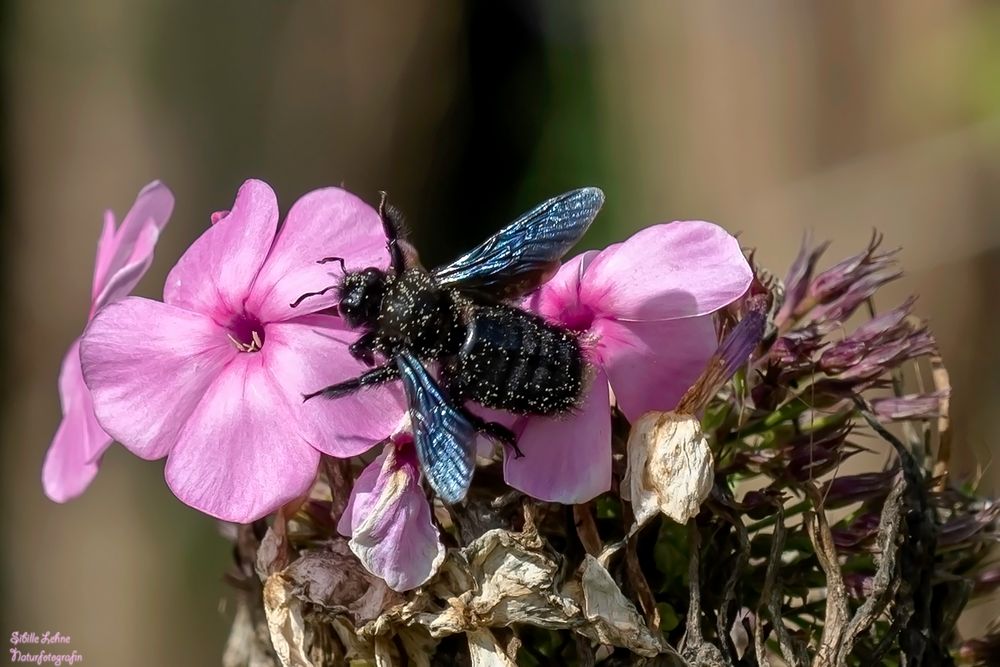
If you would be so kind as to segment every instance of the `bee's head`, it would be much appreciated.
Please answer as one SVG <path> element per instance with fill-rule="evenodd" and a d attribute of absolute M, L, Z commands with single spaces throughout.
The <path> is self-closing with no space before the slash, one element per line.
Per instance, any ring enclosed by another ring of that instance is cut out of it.
<path fill-rule="evenodd" d="M 376 268 L 368 268 L 361 271 L 346 274 L 340 287 L 340 299 L 338 309 L 339 313 L 352 328 L 367 325 L 374 325 L 377 319 L 385 289 L 386 273 Z"/>

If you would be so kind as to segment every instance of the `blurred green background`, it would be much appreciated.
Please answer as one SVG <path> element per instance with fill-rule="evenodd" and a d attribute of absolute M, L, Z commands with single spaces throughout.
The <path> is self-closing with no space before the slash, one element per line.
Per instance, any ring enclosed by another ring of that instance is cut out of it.
<path fill-rule="evenodd" d="M 371 201 L 385 188 L 407 216 L 427 263 L 443 261 L 547 196 L 587 183 L 606 189 L 607 206 L 583 244 L 595 248 L 659 220 L 698 218 L 717 221 L 757 248 L 760 262 L 782 276 L 806 229 L 835 241 L 830 260 L 858 251 L 877 227 L 889 246 L 902 245 L 906 277 L 885 291 L 883 308 L 919 292 L 918 313 L 931 319 L 952 373 L 958 469 L 997 490 L 995 412 L 1000 408 L 997 291 L 1000 280 L 1000 6 L 976 1 L 802 3 L 668 2 L 286 2 L 139 0 L 10 0 L 0 4 L 2 63 L 2 359 L 2 561 L 0 630 L 68 633 L 88 665 L 217 665 L 233 611 L 221 576 L 231 556 L 212 521 L 174 500 L 162 481 L 162 468 L 112 448 L 96 481 L 83 497 L 62 507 L 45 500 L 39 482 L 42 458 L 59 419 L 56 379 L 61 356 L 86 319 L 93 254 L 104 208 L 123 214 L 141 185 L 160 177 L 177 195 L 175 214 L 139 292 L 159 298 L 166 271 L 248 176 L 272 183 L 284 208 L 313 187 L 341 183 Z M 997 616 L 997 606 L 979 605 L 970 624 Z"/>

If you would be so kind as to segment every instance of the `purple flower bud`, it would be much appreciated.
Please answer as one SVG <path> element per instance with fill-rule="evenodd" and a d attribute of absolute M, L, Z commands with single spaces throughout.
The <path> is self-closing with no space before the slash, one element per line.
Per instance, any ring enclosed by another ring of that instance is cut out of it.
<path fill-rule="evenodd" d="M 896 397 L 873 399 L 870 403 L 875 414 L 883 420 L 892 421 L 914 419 L 925 419 L 937 417 L 941 406 L 941 401 L 950 394 L 947 390 L 925 394 L 913 394 Z"/>
<path fill-rule="evenodd" d="M 824 352 L 820 359 L 820 367 L 828 373 L 835 374 L 853 367 L 862 362 L 868 349 L 866 343 L 845 340 Z"/>
<path fill-rule="evenodd" d="M 867 322 L 857 327 L 847 339 L 873 344 L 896 338 L 911 329 L 903 326 L 910 315 L 916 298 L 911 296 L 902 305 L 878 315 Z"/>
<path fill-rule="evenodd" d="M 716 354 L 723 363 L 723 375 L 727 379 L 748 363 L 750 358 L 762 339 L 766 322 L 767 306 L 766 298 L 762 296 L 756 296 L 748 299 L 743 317 L 737 324 L 721 344 Z"/>
<path fill-rule="evenodd" d="M 705 370 L 696 382 L 679 401 L 676 411 L 680 413 L 693 414 L 701 410 L 707 402 L 732 375 L 750 362 L 752 355 L 759 345 L 763 337 L 767 318 L 767 296 L 758 295 L 746 299 L 743 317 L 728 334 L 719 346 L 716 352 L 709 360 Z"/>
<path fill-rule="evenodd" d="M 758 520 L 773 515 L 786 499 L 786 496 L 779 491 L 771 489 L 758 490 L 750 491 L 745 494 L 741 502 L 735 503 L 735 507 L 746 513 L 751 519 Z"/>
<path fill-rule="evenodd" d="M 880 287 L 902 276 L 902 271 L 892 265 L 864 276 L 851 285 L 840 297 L 829 303 L 817 307 L 813 312 L 813 317 L 819 321 L 844 322 L 856 311 L 859 306 L 876 293 Z"/>
<path fill-rule="evenodd" d="M 788 389 L 785 383 L 780 382 L 782 374 L 782 365 L 770 359 L 761 373 L 759 381 L 751 388 L 751 396 L 753 405 L 760 410 L 768 412 L 772 411 L 787 397 Z"/>
<path fill-rule="evenodd" d="M 816 264 L 829 245 L 829 241 L 810 249 L 811 238 L 807 234 L 804 239 L 798 255 L 794 261 L 784 281 L 785 294 L 783 303 L 775 319 L 775 324 L 782 330 L 785 323 L 790 322 L 801 315 L 798 309 L 806 295 L 815 269 Z"/>
<path fill-rule="evenodd" d="M 988 666 L 1000 664 L 1000 632 L 995 632 L 980 638 L 964 641 L 959 645 L 958 654 L 963 662 L 978 665 Z"/>
<path fill-rule="evenodd" d="M 868 381 L 876 378 L 907 360 L 931 353 L 936 350 L 936 342 L 926 328 L 925 323 L 909 316 L 914 301 L 912 297 L 899 307 L 874 318 L 858 328 L 843 340 L 824 351 L 819 360 L 819 366 L 825 372 L 841 380 Z"/>
<path fill-rule="evenodd" d="M 867 598 L 871 593 L 874 587 L 874 576 L 870 574 L 859 572 L 848 572 L 843 574 L 843 580 L 849 595 L 856 599 L 862 600 Z"/>
<path fill-rule="evenodd" d="M 812 445 L 806 445 L 794 449 L 786 462 L 787 473 L 796 481 L 801 482 L 817 479 L 834 469 L 844 461 L 856 454 L 858 450 L 844 450 L 832 447 Z"/>
<path fill-rule="evenodd" d="M 849 525 L 836 527 L 830 530 L 835 544 L 839 550 L 853 552 L 872 551 L 872 541 L 877 534 L 881 517 L 879 513 L 873 512 L 866 512 L 855 518 Z"/>
<path fill-rule="evenodd" d="M 980 572 L 974 577 L 973 595 L 983 595 L 988 594 L 1000 589 L 1000 566 L 994 566 Z"/>
<path fill-rule="evenodd" d="M 853 366 L 837 374 L 838 379 L 844 380 L 865 381 L 872 380 L 897 367 L 905 361 L 936 352 L 937 346 L 936 342 L 929 332 L 923 330 L 915 332 L 903 339 L 887 343 L 874 349 L 870 348 L 867 355 L 859 362 Z"/>
<path fill-rule="evenodd" d="M 881 278 L 876 281 L 869 280 L 866 289 L 874 289 L 898 276 L 898 272 L 888 271 L 894 264 L 894 257 L 898 250 L 879 253 L 878 249 L 882 240 L 881 235 L 874 234 L 866 250 L 841 262 L 817 276 L 808 287 L 807 296 L 820 304 L 828 304 L 849 292 L 861 281 L 877 274 Z"/>
<path fill-rule="evenodd" d="M 839 477 L 825 484 L 820 494 L 825 498 L 825 508 L 830 509 L 842 507 L 858 502 L 884 499 L 888 494 L 896 481 L 899 473 L 898 469 L 890 469 L 885 471 L 870 473 L 864 473 Z"/>
<path fill-rule="evenodd" d="M 815 364 L 812 357 L 825 344 L 824 336 L 836 327 L 825 323 L 821 324 L 814 323 L 789 332 L 778 338 L 772 346 L 769 352 L 770 359 L 786 367 L 811 369 Z"/>
<path fill-rule="evenodd" d="M 979 512 L 959 514 L 950 518 L 941 525 L 938 534 L 938 546 L 955 546 L 968 543 L 974 540 L 982 539 L 987 530 L 991 528 L 1000 515 L 1000 504 L 995 504 Z"/>

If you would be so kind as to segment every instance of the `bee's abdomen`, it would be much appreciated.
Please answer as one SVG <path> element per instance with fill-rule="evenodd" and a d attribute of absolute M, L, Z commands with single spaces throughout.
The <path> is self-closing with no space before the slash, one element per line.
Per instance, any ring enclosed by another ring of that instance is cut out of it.
<path fill-rule="evenodd" d="M 458 355 L 447 362 L 443 370 L 451 392 L 454 396 L 475 401 L 485 406 L 523 414 L 552 415 L 569 410 L 578 404 L 582 389 L 585 364 L 579 342 L 573 333 L 547 323 L 541 318 L 511 306 L 476 306 L 467 321 L 466 339 Z"/>

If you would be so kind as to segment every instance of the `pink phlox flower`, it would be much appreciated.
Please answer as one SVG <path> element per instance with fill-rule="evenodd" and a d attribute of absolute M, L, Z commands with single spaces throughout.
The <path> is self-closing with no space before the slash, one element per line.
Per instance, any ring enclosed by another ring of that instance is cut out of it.
<path fill-rule="evenodd" d="M 510 485 L 534 497 L 568 504 L 588 501 L 611 487 L 611 454 L 610 386 L 614 389 L 618 405 L 631 421 L 650 410 L 670 410 L 696 381 L 719 349 L 713 313 L 742 297 L 750 286 L 753 274 L 735 239 L 719 226 L 704 222 L 679 222 L 647 228 L 620 244 L 573 258 L 523 304 L 550 320 L 581 333 L 593 374 L 587 395 L 574 413 L 554 418 L 520 417 L 476 407 L 478 413 L 513 426 L 524 458 L 505 457 L 505 478 Z M 397 438 L 356 480 L 350 504 L 340 523 L 340 533 L 352 536 L 351 547 L 368 569 L 399 591 L 419 586 L 436 572 L 442 549 L 425 494 L 421 491 L 412 445 Z M 489 449 L 480 448 L 480 454 L 489 455 Z"/>
<path fill-rule="evenodd" d="M 53 501 L 64 502 L 82 494 L 96 475 L 100 458 L 112 442 L 112 438 L 103 430 L 95 417 L 91 394 L 83 380 L 80 358 L 80 339 L 76 338 L 63 359 L 59 379 L 59 389 L 63 417 L 47 453 L 43 464 L 42 481 L 45 493 Z M 173 195 L 166 186 L 154 181 L 140 191 L 133 205 L 118 228 L 112 211 L 106 211 L 96 257 L 88 322 L 106 305 L 126 296 L 136 285 L 152 263 L 154 248 L 160 232 L 167 223 L 174 205 Z"/>
<path fill-rule="evenodd" d="M 168 275 L 163 302 L 131 297 L 104 308 L 94 319 L 80 343 L 84 376 L 93 393 L 96 415 L 107 432 L 138 456 L 148 459 L 167 457 L 165 476 L 170 489 L 185 503 L 217 518 L 243 523 L 258 519 L 306 493 L 314 479 L 321 452 L 344 458 L 359 454 L 392 431 L 403 408 L 398 388 L 381 388 L 333 401 L 302 402 L 302 394 L 361 373 L 365 367 L 350 355 L 347 346 L 358 337 L 340 318 L 325 311 L 336 304 L 336 290 L 303 301 L 298 308 L 290 306 L 299 296 L 338 281 L 316 260 L 335 254 L 345 257 L 350 270 L 389 265 L 378 212 L 340 188 L 325 188 L 304 195 L 291 207 L 281 228 L 274 191 L 262 181 L 244 182 L 228 214 L 213 216 L 213 223 L 188 249 Z"/>
<path fill-rule="evenodd" d="M 624 415 L 632 422 L 648 411 L 672 409 L 687 389 L 695 382 L 718 347 L 713 313 L 745 295 L 754 275 L 735 238 L 716 224 L 699 221 L 682 221 L 645 228 L 625 241 L 599 252 L 591 250 L 565 263 L 554 278 L 530 296 L 524 304 L 550 321 L 581 333 L 594 372 L 587 395 L 575 413 L 551 418 L 521 417 L 511 423 L 524 457 L 505 456 L 505 480 L 512 486 L 538 499 L 570 504 L 588 501 L 611 488 L 611 452 L 610 389 Z"/>
<path fill-rule="evenodd" d="M 435 574 L 444 560 L 445 550 L 432 519 L 432 510 L 420 483 L 421 475 L 412 438 L 409 434 L 397 434 L 385 446 L 382 453 L 364 469 L 355 481 L 349 502 L 338 526 L 338 532 L 350 538 L 349 547 L 368 570 L 385 581 L 391 589 L 402 592 L 422 585 Z"/>

